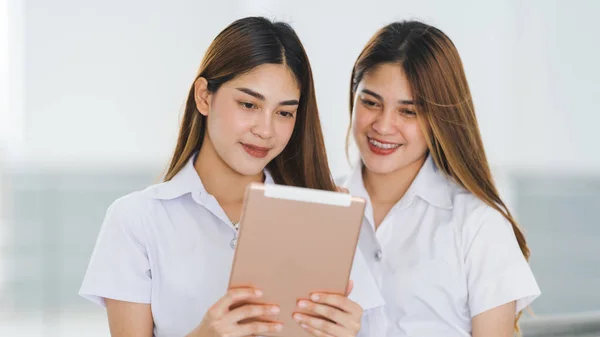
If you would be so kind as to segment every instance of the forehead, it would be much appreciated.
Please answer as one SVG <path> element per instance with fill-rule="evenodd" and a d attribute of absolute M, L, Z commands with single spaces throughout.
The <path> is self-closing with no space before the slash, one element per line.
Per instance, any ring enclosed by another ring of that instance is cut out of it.
<path fill-rule="evenodd" d="M 242 75 L 238 76 L 224 84 L 223 87 L 234 88 L 238 88 L 242 87 L 251 89 L 265 96 L 266 100 L 284 100 L 299 99 L 300 93 L 300 86 L 294 74 L 288 66 L 281 64 L 263 64 Z"/>
<path fill-rule="evenodd" d="M 369 71 L 366 72 L 358 86 L 357 93 L 360 93 L 362 89 L 367 89 L 381 95 L 386 100 L 412 100 L 412 92 L 408 80 L 399 64 L 386 63 L 377 66 Z"/>

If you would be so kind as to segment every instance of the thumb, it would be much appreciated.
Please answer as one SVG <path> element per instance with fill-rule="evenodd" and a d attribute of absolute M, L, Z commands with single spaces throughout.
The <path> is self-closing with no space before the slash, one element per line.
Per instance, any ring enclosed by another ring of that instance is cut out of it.
<path fill-rule="evenodd" d="M 348 286 L 346 292 L 346 296 L 349 296 L 353 289 L 353 287 L 354 285 L 352 280 L 349 280 Z"/>
<path fill-rule="evenodd" d="M 340 186 L 336 186 L 337 192 L 339 192 L 348 194 L 349 192 L 350 191 L 346 188 Z"/>

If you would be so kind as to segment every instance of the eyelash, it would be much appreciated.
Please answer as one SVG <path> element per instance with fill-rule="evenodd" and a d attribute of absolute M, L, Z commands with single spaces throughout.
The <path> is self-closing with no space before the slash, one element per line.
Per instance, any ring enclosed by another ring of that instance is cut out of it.
<path fill-rule="evenodd" d="M 379 104 L 370 100 L 365 99 L 361 99 L 362 102 L 366 107 L 371 108 L 375 108 L 379 106 Z"/>
<path fill-rule="evenodd" d="M 279 113 L 282 117 L 287 118 L 294 118 L 294 114 L 292 112 L 286 111 L 280 111 Z M 283 115 L 281 114 L 286 114 L 288 115 Z"/>
<path fill-rule="evenodd" d="M 255 104 L 248 102 L 240 101 L 239 104 L 243 109 L 250 110 L 254 110 L 258 108 Z M 292 118 L 294 117 L 294 113 L 287 111 L 280 111 L 278 114 L 285 118 Z M 283 114 L 287 114 L 288 115 L 283 115 Z"/>
<path fill-rule="evenodd" d="M 250 110 L 256 109 L 258 107 L 254 104 L 249 102 L 246 102 L 240 101 L 239 104 L 242 108 Z"/>
<path fill-rule="evenodd" d="M 379 103 L 371 101 L 372 100 L 362 99 L 361 98 L 362 103 L 368 108 L 377 108 L 380 106 Z M 412 116 L 416 116 L 416 112 L 408 109 L 403 109 L 399 111 L 405 115 Z"/>

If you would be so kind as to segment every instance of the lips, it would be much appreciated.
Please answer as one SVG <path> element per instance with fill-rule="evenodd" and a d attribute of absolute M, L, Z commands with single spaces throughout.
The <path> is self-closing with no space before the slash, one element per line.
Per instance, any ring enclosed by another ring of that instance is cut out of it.
<path fill-rule="evenodd" d="M 385 142 L 380 140 L 368 137 L 367 137 L 369 148 L 374 154 L 381 155 L 387 155 L 391 154 L 397 150 L 403 144 L 389 142 Z"/>
<path fill-rule="evenodd" d="M 262 158 L 266 157 L 270 150 L 270 148 L 255 146 L 256 145 L 242 143 L 242 146 L 247 153 L 256 158 Z"/>

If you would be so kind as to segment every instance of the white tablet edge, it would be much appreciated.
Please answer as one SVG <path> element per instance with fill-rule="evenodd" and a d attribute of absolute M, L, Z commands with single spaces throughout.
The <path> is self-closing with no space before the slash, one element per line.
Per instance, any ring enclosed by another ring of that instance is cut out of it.
<path fill-rule="evenodd" d="M 271 184 L 266 184 L 264 193 L 265 197 L 292 200 L 305 202 L 325 204 L 329 205 L 349 207 L 352 202 L 352 197 L 350 194 L 338 192 L 319 190 L 290 186 Z"/>

